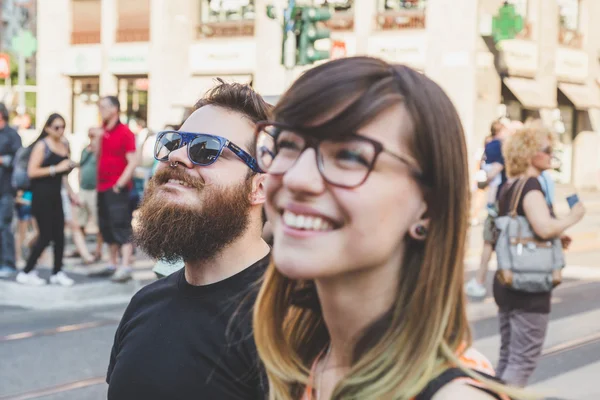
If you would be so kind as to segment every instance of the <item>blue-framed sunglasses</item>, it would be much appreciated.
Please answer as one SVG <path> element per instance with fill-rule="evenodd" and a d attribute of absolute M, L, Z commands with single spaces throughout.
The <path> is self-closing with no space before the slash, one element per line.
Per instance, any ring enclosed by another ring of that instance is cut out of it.
<path fill-rule="evenodd" d="M 259 167 L 256 159 L 238 146 L 224 137 L 201 133 L 194 133 L 175 131 L 163 131 L 158 133 L 154 151 L 154 156 L 157 161 L 168 161 L 169 155 L 174 151 L 179 149 L 184 146 L 188 145 L 187 153 L 190 160 L 194 165 L 207 166 L 216 162 L 225 147 L 229 148 L 232 152 L 244 162 L 252 171 L 259 173 L 263 172 Z"/>

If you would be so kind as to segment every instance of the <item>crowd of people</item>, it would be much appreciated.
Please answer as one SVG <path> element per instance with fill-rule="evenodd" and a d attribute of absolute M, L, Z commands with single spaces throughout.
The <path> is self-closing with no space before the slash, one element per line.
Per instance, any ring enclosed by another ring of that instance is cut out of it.
<path fill-rule="evenodd" d="M 104 127 L 93 132 L 89 152 L 97 156 L 98 221 L 103 240 L 111 245 L 109 273 L 119 282 L 130 277 L 131 239 L 148 255 L 169 265 L 182 265 L 139 291 L 129 303 L 115 334 L 107 375 L 109 400 L 183 398 L 301 400 L 324 399 L 529 399 L 541 397 L 523 389 L 539 355 L 548 322 L 551 288 L 560 283 L 561 264 L 524 275 L 516 264 L 502 265 L 494 281 L 494 296 L 498 304 L 502 341 L 497 369 L 472 346 L 464 293 L 464 258 L 470 219 L 471 188 L 465 135 L 453 103 L 437 84 L 417 71 L 369 57 L 351 57 L 325 63 L 303 73 L 272 108 L 248 85 L 219 81 L 198 103 L 180 128 L 157 132 L 154 146 L 155 170 L 142 196 L 134 231 L 131 225 L 131 194 L 137 161 L 134 136 L 118 119 L 119 101 L 109 96 L 100 101 Z M 581 219 L 586 209 L 578 202 L 566 218 L 555 217 L 537 177 L 552 167 L 552 138 L 542 126 L 533 123 L 507 134 L 504 125 L 495 124 L 486 151 L 486 185 L 496 187 L 489 200 L 491 246 L 502 260 L 507 251 L 520 261 L 525 246 L 526 256 L 562 254 L 552 241 L 568 246 L 564 230 Z M 33 190 L 32 210 L 36 220 L 44 214 L 34 200 L 39 190 L 53 190 L 52 205 L 58 209 L 61 177 L 74 168 L 61 137 L 63 118 L 46 123 L 47 136 L 34 145 L 29 167 Z M 28 269 L 48 240 L 60 241 L 55 225 L 65 219 L 53 216 L 52 226 L 39 235 L 27 265 Z M 506 218 L 522 218 L 536 236 L 523 239 L 501 227 Z M 54 281 L 60 283 L 61 260 L 55 257 Z M 539 283 L 545 290 L 529 291 L 526 287 Z M 74 203 L 80 202 L 64 185 Z"/>
<path fill-rule="evenodd" d="M 89 129 L 89 143 L 82 151 L 78 162 L 74 162 L 68 141 L 64 134 L 66 126 L 65 118 L 56 113 L 49 116 L 37 138 L 29 146 L 23 147 L 20 136 L 8 124 L 8 114 L 4 105 L 0 105 L 0 170 L 2 222 L 2 231 L 0 275 L 5 278 L 15 275 L 17 283 L 38 286 L 48 283 L 71 287 L 75 281 L 63 271 L 63 260 L 65 256 L 65 231 L 70 231 L 75 250 L 69 255 L 81 258 L 82 265 L 91 265 L 103 260 L 103 245 L 107 243 L 109 250 L 107 268 L 88 274 L 92 276 L 110 276 L 114 282 L 125 282 L 131 279 L 133 246 L 132 237 L 132 217 L 148 179 L 150 168 L 138 168 L 149 163 L 144 158 L 143 150 L 153 143 L 151 133 L 142 125 L 136 137 L 129 127 L 120 121 L 120 103 L 115 96 L 106 96 L 99 101 L 99 113 L 102 119 L 102 126 Z M 53 246 L 53 270 L 48 281 L 38 275 L 36 268 L 49 245 Z M 95 251 L 91 254 L 86 243 L 86 231 L 88 227 L 97 228 Z M 74 191 L 66 177 L 77 169 L 79 191 Z M 17 221 L 13 225 L 13 215 Z"/>

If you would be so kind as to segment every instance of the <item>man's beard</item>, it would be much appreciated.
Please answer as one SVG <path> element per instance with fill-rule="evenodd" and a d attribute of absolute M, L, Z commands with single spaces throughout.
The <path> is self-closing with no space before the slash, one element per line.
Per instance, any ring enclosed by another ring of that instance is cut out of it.
<path fill-rule="evenodd" d="M 135 241 L 151 258 L 174 262 L 182 259 L 186 262 L 205 261 L 213 258 L 245 232 L 248 226 L 251 205 L 249 196 L 253 184 L 249 178 L 243 183 L 231 188 L 210 187 L 207 192 L 203 180 L 193 177 L 178 168 L 158 171 L 149 183 L 139 210 L 139 224 L 135 231 Z M 203 200 L 200 207 L 193 208 L 185 205 L 173 204 L 160 195 L 157 191 L 168 190 L 159 186 L 165 183 L 170 179 L 180 180 L 198 191 L 199 196 L 203 191 Z"/>

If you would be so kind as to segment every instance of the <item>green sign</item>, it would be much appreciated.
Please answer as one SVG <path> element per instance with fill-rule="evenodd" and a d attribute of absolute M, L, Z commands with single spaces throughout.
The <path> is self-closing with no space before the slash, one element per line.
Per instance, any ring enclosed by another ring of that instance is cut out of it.
<path fill-rule="evenodd" d="M 21 33 L 13 38 L 11 43 L 13 50 L 27 58 L 31 57 L 37 48 L 37 40 L 30 31 L 24 30 L 26 31 L 21 31 Z"/>
<path fill-rule="evenodd" d="M 524 25 L 523 17 L 515 11 L 515 5 L 505 2 L 503 6 L 499 10 L 498 15 L 493 17 L 492 26 L 492 34 L 495 42 L 497 43 L 501 41 L 515 38 L 519 32 L 523 29 Z"/>

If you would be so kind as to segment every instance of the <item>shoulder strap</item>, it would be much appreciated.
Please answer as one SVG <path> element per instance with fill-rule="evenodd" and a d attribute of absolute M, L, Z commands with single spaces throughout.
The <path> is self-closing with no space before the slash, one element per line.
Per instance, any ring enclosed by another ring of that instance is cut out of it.
<path fill-rule="evenodd" d="M 510 209 L 509 214 L 511 217 L 515 217 L 517 214 L 517 210 L 519 202 L 525 185 L 527 181 L 527 178 L 521 178 L 516 182 L 514 183 L 515 187 L 511 200 L 511 205 Z"/>
<path fill-rule="evenodd" d="M 450 368 L 428 383 L 421 393 L 414 398 L 414 400 L 429 400 L 433 399 L 434 395 L 446 385 L 456 380 L 463 378 L 471 379 L 465 372 L 458 368 Z M 487 393 L 496 399 L 503 400 L 503 397 L 486 389 L 479 386 L 471 385 L 473 387 Z M 477 371 L 477 373 L 490 380 L 499 381 L 499 379 L 481 372 Z"/>

